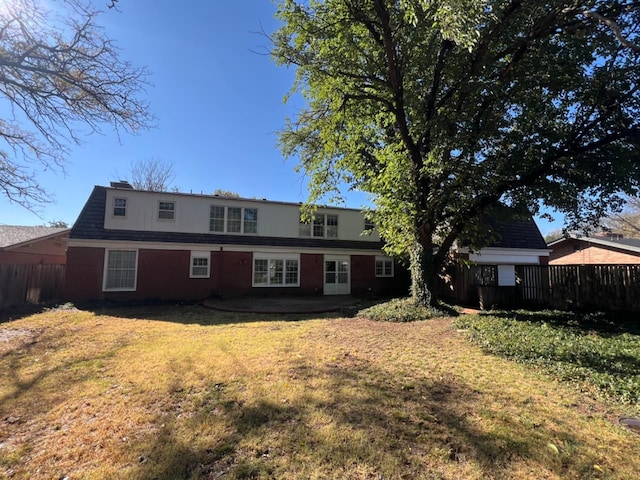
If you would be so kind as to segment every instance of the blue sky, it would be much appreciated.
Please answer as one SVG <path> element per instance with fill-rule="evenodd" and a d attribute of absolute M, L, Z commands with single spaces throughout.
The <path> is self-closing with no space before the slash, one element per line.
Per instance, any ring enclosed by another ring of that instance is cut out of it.
<path fill-rule="evenodd" d="M 19 225 L 37 225 L 58 219 L 73 225 L 94 185 L 107 185 L 110 181 L 127 178 L 131 163 L 141 159 L 158 158 L 173 164 L 176 175 L 173 183 L 183 192 L 210 193 L 217 189 L 234 191 L 243 196 L 295 202 L 304 201 L 307 195 L 303 175 L 294 171 L 295 159 L 285 160 L 276 145 L 276 133 L 284 124 L 284 119 L 302 106 L 296 98 L 285 105 L 282 100 L 293 82 L 294 72 L 275 65 L 265 53 L 269 42 L 258 31 L 272 32 L 278 25 L 274 18 L 275 4 L 269 0 L 204 1 L 179 2 L 172 0 L 119 0 L 120 12 L 107 10 L 100 20 L 110 38 L 115 40 L 123 58 L 138 66 L 146 65 L 151 72 L 148 99 L 158 127 L 133 135 L 123 134 L 120 139 L 107 128 L 103 135 L 88 135 L 82 145 L 72 148 L 64 172 L 40 171 L 37 177 L 53 197 L 53 203 L 42 206 L 38 216 L 0 196 L 0 224 Z M 367 203 L 366 195 L 356 192 L 348 194 L 346 206 L 357 208 Z M 561 225 L 538 221 L 543 234 Z M 100 8 L 108 0 L 93 0 Z"/>

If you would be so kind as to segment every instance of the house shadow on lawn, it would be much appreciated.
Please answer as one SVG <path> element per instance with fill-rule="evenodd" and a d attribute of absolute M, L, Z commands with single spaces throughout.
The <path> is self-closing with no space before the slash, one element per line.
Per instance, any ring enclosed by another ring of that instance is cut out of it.
<path fill-rule="evenodd" d="M 302 360 L 288 370 L 291 389 L 287 398 L 276 398 L 268 391 L 255 391 L 256 401 L 249 401 L 235 389 L 213 384 L 205 402 L 187 419 L 175 417 L 157 419 L 162 426 L 159 433 L 142 438 L 131 450 L 133 456 L 128 469 L 129 477 L 141 479 L 206 478 L 355 478 L 513 478 L 510 472 L 525 469 L 541 478 L 551 472 L 562 477 L 568 468 L 577 471 L 591 468 L 596 459 L 554 455 L 546 447 L 547 439 L 561 437 L 566 444 L 574 445 L 583 441 L 571 434 L 572 428 L 564 420 L 547 418 L 535 430 L 513 418 L 503 418 L 499 406 L 492 406 L 495 425 L 487 425 L 477 420 L 479 404 L 489 405 L 481 392 L 475 391 L 452 375 L 432 378 L 422 375 L 401 379 L 359 358 L 347 355 L 318 369 Z M 206 432 L 212 423 L 222 424 L 223 435 L 212 436 L 208 444 L 199 432 Z"/>
<path fill-rule="evenodd" d="M 48 305 L 28 304 L 27 305 L 4 307 L 0 308 L 0 326 L 4 323 L 27 317 L 35 314 L 42 313 L 53 306 Z"/>
<path fill-rule="evenodd" d="M 270 299 L 251 298 L 235 300 L 229 303 L 231 309 L 219 309 L 209 308 L 200 303 L 188 303 L 184 304 L 156 302 L 146 304 L 85 306 L 85 309 L 91 311 L 96 315 L 187 324 L 208 325 L 222 325 L 240 323 L 279 321 L 301 321 L 322 318 L 335 318 L 352 317 L 361 309 L 384 300 L 359 299 L 351 297 L 345 298 L 340 301 L 323 301 L 322 297 L 306 300 L 302 298 L 292 298 L 290 309 L 287 304 L 287 299 L 279 298 L 274 301 Z M 242 302 L 246 302 L 246 308 L 241 308 Z M 305 301 L 308 306 L 305 312 Z M 277 307 L 279 311 L 271 311 Z"/>

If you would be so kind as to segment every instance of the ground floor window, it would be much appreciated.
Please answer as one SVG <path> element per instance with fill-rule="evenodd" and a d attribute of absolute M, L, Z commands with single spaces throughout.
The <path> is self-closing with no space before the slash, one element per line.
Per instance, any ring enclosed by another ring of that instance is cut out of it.
<path fill-rule="evenodd" d="M 299 255 L 293 254 L 269 254 L 255 253 L 253 261 L 253 287 L 281 286 L 296 287 L 300 285 L 299 279 L 300 273 L 300 262 Z"/>
<path fill-rule="evenodd" d="M 190 276 L 192 278 L 210 278 L 210 252 L 201 252 L 193 251 L 191 253 Z"/>
<path fill-rule="evenodd" d="M 106 250 L 105 255 L 105 262 L 103 291 L 135 291 L 136 287 L 137 267 L 137 250 Z"/>
<path fill-rule="evenodd" d="M 393 259 L 389 257 L 376 257 L 375 262 L 375 277 L 394 277 L 394 268 Z"/>

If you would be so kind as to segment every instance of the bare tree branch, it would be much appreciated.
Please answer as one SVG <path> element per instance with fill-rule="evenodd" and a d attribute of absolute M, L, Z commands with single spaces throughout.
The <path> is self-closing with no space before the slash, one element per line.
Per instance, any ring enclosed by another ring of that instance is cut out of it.
<path fill-rule="evenodd" d="M 173 169 L 173 164 L 158 158 L 151 158 L 137 161 L 131 165 L 132 186 L 137 189 L 158 192 L 165 192 L 171 190 L 170 183 L 175 179 L 175 173 Z"/>
<path fill-rule="evenodd" d="M 585 16 L 596 20 L 606 25 L 611 29 L 618 40 L 623 46 L 632 50 L 637 53 L 640 53 L 640 46 L 635 44 L 629 40 L 623 35 L 622 30 L 618 24 L 614 21 L 594 11 L 586 10 L 582 12 Z"/>
<path fill-rule="evenodd" d="M 108 124 L 119 137 L 121 132 L 135 132 L 149 127 L 152 121 L 147 102 L 142 99 L 148 73 L 145 68 L 137 68 L 120 58 L 118 49 L 97 24 L 98 13 L 82 0 L 55 0 L 62 13 L 46 12 L 45 2 L 38 0 L 11 0 L 0 11 L 0 100 L 7 103 L 12 114 L 0 120 L 0 151 L 2 155 L 2 175 L 0 179 L 0 193 L 10 200 L 31 209 L 48 200 L 48 196 L 36 181 L 33 172 L 34 164 L 39 164 L 40 168 L 62 170 L 70 144 L 79 144 L 86 131 L 99 133 Z"/>

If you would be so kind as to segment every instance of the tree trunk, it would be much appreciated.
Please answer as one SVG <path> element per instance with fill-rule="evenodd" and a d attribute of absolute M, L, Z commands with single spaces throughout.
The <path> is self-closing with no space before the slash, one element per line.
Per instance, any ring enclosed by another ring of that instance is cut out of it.
<path fill-rule="evenodd" d="M 418 304 L 426 306 L 436 306 L 438 302 L 437 282 L 439 265 L 436 265 L 436 259 L 432 247 L 426 249 L 420 242 L 416 242 L 410 252 L 411 292 L 412 299 Z"/>

